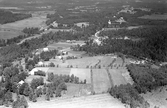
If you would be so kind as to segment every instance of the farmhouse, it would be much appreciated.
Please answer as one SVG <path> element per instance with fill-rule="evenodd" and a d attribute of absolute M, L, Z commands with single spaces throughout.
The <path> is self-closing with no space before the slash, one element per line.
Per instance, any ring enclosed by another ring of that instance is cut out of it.
<path fill-rule="evenodd" d="M 57 26 L 58 28 L 58 24 L 55 20 L 51 25 L 56 28 Z"/>
<path fill-rule="evenodd" d="M 28 73 L 31 75 L 35 75 L 33 74 L 39 70 L 35 68 L 33 69 Z"/>

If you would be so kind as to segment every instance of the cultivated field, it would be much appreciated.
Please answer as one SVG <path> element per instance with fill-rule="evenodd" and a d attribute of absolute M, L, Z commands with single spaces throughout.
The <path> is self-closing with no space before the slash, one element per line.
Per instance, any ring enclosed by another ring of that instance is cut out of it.
<path fill-rule="evenodd" d="M 91 91 L 91 84 L 74 84 L 69 83 L 65 84 L 67 85 L 67 91 L 65 95 L 63 96 L 66 97 L 73 97 L 76 96 L 74 97 L 83 96 L 90 95 Z"/>
<path fill-rule="evenodd" d="M 61 49 L 65 49 L 70 47 L 74 45 L 74 44 L 63 42 L 57 42 L 59 43 L 54 43 L 47 46 L 48 48 Z"/>
<path fill-rule="evenodd" d="M 93 73 L 93 85 L 95 93 L 98 93 L 107 92 L 107 91 L 111 86 L 111 84 L 106 70 L 104 69 L 92 69 Z"/>
<path fill-rule="evenodd" d="M 47 20 L 46 15 L 46 13 L 42 13 L 41 11 L 41 14 L 37 13 L 33 13 L 33 17 L 26 19 L 14 22 L 1 25 L 0 26 L 0 38 L 5 39 L 7 39 L 15 37 L 23 34 L 22 31 L 24 28 L 29 27 L 44 27 L 46 26 L 45 21 Z"/>
<path fill-rule="evenodd" d="M 86 83 L 89 84 L 91 83 L 91 79 L 89 78 L 91 78 L 90 69 L 74 68 L 72 68 L 70 74 L 70 75 L 75 74 L 73 75 L 79 77 L 79 81 L 84 81 L 86 78 Z"/>
<path fill-rule="evenodd" d="M 112 97 L 108 94 L 100 94 L 96 95 L 86 96 L 71 98 L 56 98 L 50 101 L 39 102 L 33 103 L 34 102 L 29 102 L 29 108 L 38 108 L 40 105 L 40 108 L 67 108 L 65 107 L 72 108 L 125 108 L 123 104 L 119 101 L 116 99 Z"/>
<path fill-rule="evenodd" d="M 101 67 L 106 67 L 110 65 L 114 59 L 115 58 L 111 58 L 111 56 L 104 56 L 101 60 L 101 62 L 97 65 L 101 65 Z"/>
<path fill-rule="evenodd" d="M 111 75 L 113 82 L 114 85 L 127 84 L 127 82 L 125 78 L 125 77 L 122 76 L 121 69 L 109 69 L 109 71 Z"/>

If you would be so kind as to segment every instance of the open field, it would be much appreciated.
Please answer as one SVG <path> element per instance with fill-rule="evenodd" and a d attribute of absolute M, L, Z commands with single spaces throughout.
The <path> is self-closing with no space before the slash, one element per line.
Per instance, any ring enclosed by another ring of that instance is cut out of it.
<path fill-rule="evenodd" d="M 18 21 L 14 22 L 1 25 L 0 26 L 0 38 L 5 39 L 7 39 L 15 37 L 21 35 L 23 35 L 22 30 L 27 27 L 44 27 L 46 26 L 45 21 L 47 20 L 46 15 L 46 13 L 42 12 L 41 11 L 41 15 L 39 11 L 39 13 L 32 13 L 33 15 L 33 17 Z M 36 37 L 38 37 L 37 35 Z"/>
<path fill-rule="evenodd" d="M 150 15 L 146 15 L 138 18 L 145 19 L 158 20 L 166 20 L 167 18 L 167 14 L 154 14 Z"/>
<path fill-rule="evenodd" d="M 91 84 L 74 84 L 68 83 L 66 84 L 67 86 L 67 93 L 63 96 L 67 97 L 71 97 L 76 96 L 76 97 L 81 96 L 90 95 L 91 91 Z"/>
<path fill-rule="evenodd" d="M 19 36 L 19 35 L 23 35 L 25 33 L 20 32 L 22 31 L 16 30 L 8 30 L 0 29 L 0 39 L 8 39 Z"/>
<path fill-rule="evenodd" d="M 63 49 L 73 46 L 74 44 L 63 42 L 57 42 L 59 43 L 54 43 L 47 46 L 49 48 L 62 49 Z"/>
<path fill-rule="evenodd" d="M 121 71 L 120 69 L 110 69 L 109 71 L 111 75 L 113 82 L 114 85 L 127 84 L 127 83 L 126 79 L 122 76 Z"/>
<path fill-rule="evenodd" d="M 115 58 L 111 58 L 111 56 L 105 56 L 100 60 L 102 61 L 98 64 L 102 66 L 100 67 L 106 67 L 110 65 L 114 59 Z"/>
<path fill-rule="evenodd" d="M 93 73 L 93 85 L 95 93 L 98 93 L 107 92 L 108 88 L 112 87 L 111 86 L 109 78 L 107 73 L 105 69 L 92 69 Z"/>
<path fill-rule="evenodd" d="M 167 99 L 166 101 L 167 97 L 167 86 L 163 86 L 165 87 L 161 87 L 156 90 L 154 90 L 151 92 L 147 92 L 146 94 L 142 94 L 142 95 L 147 102 L 149 102 L 150 106 L 150 108 L 154 108 L 154 106 L 156 106 L 160 108 L 166 108 L 167 106 Z"/>
<path fill-rule="evenodd" d="M 69 108 L 125 108 L 123 104 L 121 102 L 116 99 L 112 97 L 108 94 L 100 94 L 96 95 L 86 96 L 71 98 L 57 98 L 50 101 L 39 102 L 33 103 L 34 102 L 29 102 L 29 108 L 38 108 L 40 105 L 40 108 L 64 108 L 68 107 Z"/>
<path fill-rule="evenodd" d="M 113 64 L 113 68 L 120 67 L 121 67 L 123 62 L 121 58 L 119 56 Z"/>
<path fill-rule="evenodd" d="M 38 17 L 33 17 L 26 19 L 18 21 L 11 23 L 4 24 L 0 26 L 0 28 L 7 29 L 14 28 L 20 30 L 24 29 L 26 27 L 36 27 L 45 26 L 46 16 L 36 16 Z"/>
<path fill-rule="evenodd" d="M 62 68 L 50 67 L 47 72 L 47 73 L 51 73 L 61 75 L 61 74 L 64 75 L 70 75 L 71 71 L 71 68 Z"/>
<path fill-rule="evenodd" d="M 75 74 L 73 75 L 79 77 L 79 81 L 84 81 L 86 78 L 86 82 L 87 84 L 91 83 L 91 79 L 89 78 L 91 78 L 90 73 L 90 69 L 82 69 L 76 68 L 72 68 L 70 74 L 70 75 Z"/>

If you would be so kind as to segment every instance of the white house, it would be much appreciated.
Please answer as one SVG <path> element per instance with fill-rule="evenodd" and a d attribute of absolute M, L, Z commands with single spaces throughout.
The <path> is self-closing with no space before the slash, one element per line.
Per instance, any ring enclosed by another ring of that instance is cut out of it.
<path fill-rule="evenodd" d="M 88 27 L 89 26 L 89 22 L 79 22 L 81 23 L 77 23 L 73 24 L 81 28 L 84 27 Z"/>
<path fill-rule="evenodd" d="M 130 40 L 130 38 L 126 36 L 125 35 L 124 40 Z"/>
<path fill-rule="evenodd" d="M 38 66 L 40 66 L 44 65 L 44 64 L 41 60 L 39 63 L 38 61 Z"/>
<path fill-rule="evenodd" d="M 24 84 L 24 81 L 22 80 L 17 84 L 21 85 Z"/>
<path fill-rule="evenodd" d="M 48 52 L 49 50 L 49 48 L 43 48 L 44 53 L 45 52 Z"/>

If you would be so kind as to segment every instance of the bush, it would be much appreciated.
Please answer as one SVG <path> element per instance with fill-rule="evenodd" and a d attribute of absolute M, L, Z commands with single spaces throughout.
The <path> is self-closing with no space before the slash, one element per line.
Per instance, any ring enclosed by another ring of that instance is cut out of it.
<path fill-rule="evenodd" d="M 41 76 L 40 78 L 33 79 L 30 84 L 32 89 L 35 89 L 39 86 L 44 84 L 44 80 Z"/>

